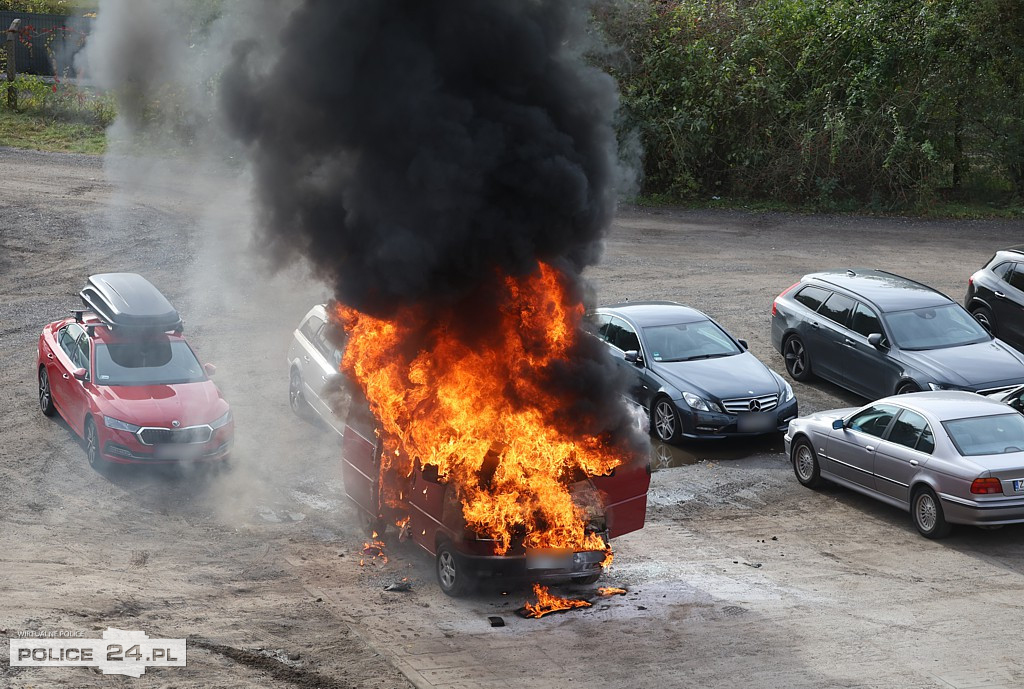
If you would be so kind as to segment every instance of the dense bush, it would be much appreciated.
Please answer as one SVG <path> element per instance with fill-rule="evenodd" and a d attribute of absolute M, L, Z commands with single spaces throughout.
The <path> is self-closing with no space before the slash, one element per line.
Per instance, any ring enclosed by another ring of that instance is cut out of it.
<path fill-rule="evenodd" d="M 644 192 L 678 197 L 735 195 L 815 203 L 822 207 L 864 206 L 890 207 L 926 204 L 937 197 L 986 192 L 1024 194 L 1024 13 L 1015 0 L 676 0 L 639 0 L 609 7 L 598 18 L 620 53 L 609 56 L 607 68 L 618 78 L 623 97 L 624 127 L 639 131 L 645 148 Z"/>

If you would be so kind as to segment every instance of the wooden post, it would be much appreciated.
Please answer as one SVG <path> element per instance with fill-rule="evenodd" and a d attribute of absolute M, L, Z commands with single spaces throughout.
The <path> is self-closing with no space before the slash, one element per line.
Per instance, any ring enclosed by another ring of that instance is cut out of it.
<path fill-rule="evenodd" d="M 15 18 L 7 31 L 6 43 L 7 81 L 7 98 L 8 106 L 13 110 L 17 109 L 18 94 L 14 84 L 16 76 L 15 53 L 15 46 L 16 36 L 20 25 L 21 19 Z"/>

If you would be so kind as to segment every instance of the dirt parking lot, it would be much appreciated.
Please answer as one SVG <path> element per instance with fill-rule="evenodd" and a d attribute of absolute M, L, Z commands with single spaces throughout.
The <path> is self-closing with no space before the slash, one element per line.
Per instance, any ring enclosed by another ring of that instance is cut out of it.
<path fill-rule="evenodd" d="M 361 556 L 362 539 L 340 483 L 339 442 L 331 432 L 298 419 L 288 410 L 285 354 L 293 329 L 307 309 L 330 295 L 303 267 L 270 267 L 261 257 L 245 185 L 230 174 L 209 175 L 169 163 L 149 164 L 0 149 L 0 560 L 0 687 L 562 687 L 568 685 L 623 687 L 1015 687 L 1024 684 L 1018 613 L 1024 616 L 1024 526 L 992 531 L 962 528 L 940 543 L 919 538 L 906 514 L 842 489 L 809 491 L 796 484 L 778 440 L 652 449 L 653 476 L 646 527 L 615 542 L 616 561 L 602 582 L 627 588 L 627 595 L 597 600 L 591 609 L 530 621 L 515 616 L 529 591 L 484 591 L 464 601 L 445 598 L 435 586 L 431 560 L 408 545 L 389 542 L 387 565 Z M 961 299 L 968 275 L 999 247 L 1021 242 L 1023 223 L 921 221 L 904 219 L 625 209 L 612 227 L 602 264 L 588 272 L 601 302 L 671 298 L 704 309 L 749 344 L 756 355 L 781 373 L 783 360 L 769 346 L 769 311 L 772 298 L 807 272 L 826 267 L 866 266 L 894 270 Z M 97 474 L 66 424 L 40 415 L 33 366 L 39 328 L 77 306 L 77 291 L 91 272 L 140 271 L 160 288 L 185 317 L 186 331 L 202 359 L 217 364 L 216 380 L 235 410 L 237 440 L 232 470 L 221 472 L 126 470 Z M 151 669 L 142 677 L 103 676 L 89 669 L 10 667 L 7 638 L 24 633 L 69 630 L 95 639 L 108 627 L 143 630 L 153 638 L 189 638 L 187 667 Z M 826 383 L 794 384 L 803 413 L 862 402 Z M 409 593 L 384 592 L 384 586 L 407 577 L 414 585 Z M 487 618 L 498 615 L 506 626 L 492 629 Z"/>

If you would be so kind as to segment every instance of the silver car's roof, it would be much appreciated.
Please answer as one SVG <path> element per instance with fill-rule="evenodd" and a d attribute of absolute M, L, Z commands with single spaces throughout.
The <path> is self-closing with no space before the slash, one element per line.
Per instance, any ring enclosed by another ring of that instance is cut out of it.
<path fill-rule="evenodd" d="M 940 421 L 1012 413 L 1016 412 L 1002 402 L 970 392 L 960 391 L 930 391 L 892 396 L 877 401 L 877 403 L 893 403 L 928 414 Z"/>

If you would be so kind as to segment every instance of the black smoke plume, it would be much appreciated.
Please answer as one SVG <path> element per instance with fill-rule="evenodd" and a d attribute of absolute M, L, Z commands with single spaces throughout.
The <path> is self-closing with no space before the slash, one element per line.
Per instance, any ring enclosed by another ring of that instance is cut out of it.
<path fill-rule="evenodd" d="M 306 0 L 291 14 L 278 39 L 279 56 L 261 69 L 264 43 L 240 42 L 221 82 L 221 98 L 231 131 L 250 148 L 266 241 L 275 257 L 305 256 L 333 286 L 339 302 L 383 318 L 412 303 L 456 315 L 452 327 L 459 336 L 485 338 L 489 296 L 502 291 L 495 277 L 531 273 L 540 261 L 553 263 L 570 276 L 581 299 L 585 288 L 578 274 L 599 258 L 602 236 L 614 212 L 618 171 L 614 127 L 618 88 L 611 77 L 585 62 L 591 1 L 547 0 Z M 564 413 L 571 430 L 631 436 L 619 399 L 621 380 L 599 343 L 586 338 L 573 365 L 550 371 L 550 383 L 579 401 Z"/>

